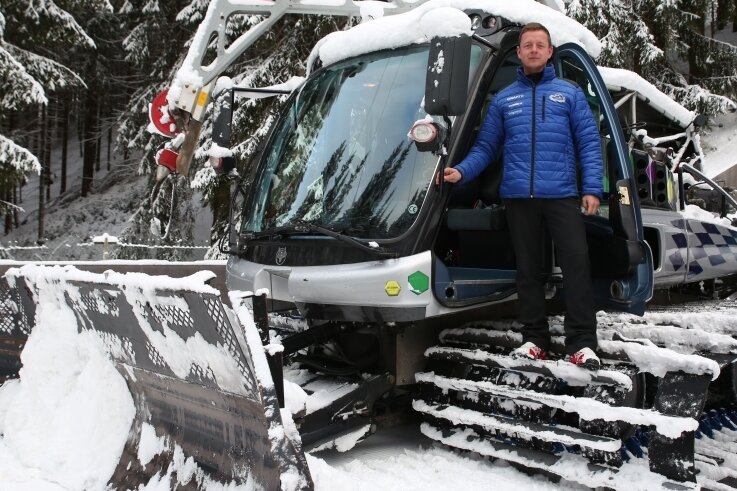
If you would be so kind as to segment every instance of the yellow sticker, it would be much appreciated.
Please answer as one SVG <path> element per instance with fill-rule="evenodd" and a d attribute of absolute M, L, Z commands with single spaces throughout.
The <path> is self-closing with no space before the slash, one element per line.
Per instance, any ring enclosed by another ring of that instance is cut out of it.
<path fill-rule="evenodd" d="M 386 282 L 385 288 L 385 292 L 386 292 L 388 296 L 398 296 L 401 289 L 401 288 L 398 282 L 393 280 L 391 280 Z"/>
<path fill-rule="evenodd" d="M 206 92 L 200 92 L 198 96 L 197 103 L 198 106 L 203 106 L 206 104 L 208 97 L 209 94 Z"/>

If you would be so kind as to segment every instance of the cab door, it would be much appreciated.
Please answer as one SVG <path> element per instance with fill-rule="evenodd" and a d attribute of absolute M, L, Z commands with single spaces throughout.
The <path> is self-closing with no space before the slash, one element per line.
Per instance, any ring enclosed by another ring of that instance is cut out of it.
<path fill-rule="evenodd" d="M 629 157 L 628 147 L 614 106 L 605 84 L 594 62 L 581 46 L 570 43 L 557 47 L 553 60 L 558 76 L 575 83 L 583 90 L 594 115 L 600 134 L 604 164 L 604 194 L 599 215 L 585 217 L 595 299 L 599 308 L 623 311 L 642 315 L 646 302 L 651 298 L 653 287 L 653 266 L 652 253 L 644 239 L 642 220 Z"/>

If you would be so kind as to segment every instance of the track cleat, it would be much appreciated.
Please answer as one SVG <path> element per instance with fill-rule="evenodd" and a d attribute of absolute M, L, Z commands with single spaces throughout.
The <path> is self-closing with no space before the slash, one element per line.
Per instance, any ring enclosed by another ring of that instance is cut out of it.
<path fill-rule="evenodd" d="M 731 419 L 727 415 L 726 411 L 724 409 L 720 409 L 717 413 L 719 419 L 723 427 L 732 431 L 737 431 L 737 427 Z"/>
<path fill-rule="evenodd" d="M 713 429 L 709 422 L 707 418 L 702 418 L 700 422 L 699 423 L 699 430 L 702 434 L 711 439 L 715 438 L 714 437 L 714 434 Z"/>
<path fill-rule="evenodd" d="M 578 366 L 591 370 L 598 370 L 600 366 L 600 360 L 591 348 L 582 348 L 582 349 L 567 357 L 567 361 Z"/>
<path fill-rule="evenodd" d="M 628 452 L 633 456 L 637 458 L 644 458 L 644 453 L 640 441 L 634 436 L 625 441 L 625 447 Z"/>
<path fill-rule="evenodd" d="M 710 424 L 714 430 L 719 431 L 723 430 L 723 425 L 716 410 L 710 410 L 706 416 Z"/>
<path fill-rule="evenodd" d="M 511 352 L 510 355 L 515 358 L 527 358 L 535 360 L 546 360 L 546 354 L 545 350 L 539 347 L 531 342 L 526 342 Z"/>

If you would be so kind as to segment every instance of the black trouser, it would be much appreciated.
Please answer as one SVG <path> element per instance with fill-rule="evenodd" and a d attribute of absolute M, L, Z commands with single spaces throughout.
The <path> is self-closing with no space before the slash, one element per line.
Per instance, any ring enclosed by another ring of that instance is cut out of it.
<path fill-rule="evenodd" d="M 584 347 L 595 349 L 597 345 L 596 328 L 596 313 L 594 308 L 588 251 L 584 224 L 580 208 L 580 200 L 575 198 L 561 199 L 509 199 L 504 201 L 512 241 L 515 251 L 517 270 L 517 283 L 520 311 L 520 321 L 523 325 L 523 338 L 525 342 L 529 341 L 544 349 L 550 349 L 550 334 L 545 311 L 545 228 L 551 234 L 554 243 L 557 261 L 562 270 L 566 312 L 564 324 L 566 341 L 566 353 L 571 354 Z"/>

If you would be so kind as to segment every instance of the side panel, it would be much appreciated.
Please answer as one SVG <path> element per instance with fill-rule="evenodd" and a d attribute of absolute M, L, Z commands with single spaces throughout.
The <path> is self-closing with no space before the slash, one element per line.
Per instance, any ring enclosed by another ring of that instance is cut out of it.
<path fill-rule="evenodd" d="M 719 224 L 693 219 L 687 219 L 688 237 L 688 242 L 690 253 L 688 260 L 686 281 L 691 282 L 709 279 L 737 273 L 737 229 Z"/>
<path fill-rule="evenodd" d="M 687 266 L 689 262 L 688 249 L 688 234 L 686 230 L 686 221 L 679 213 L 660 209 L 646 209 L 641 210 L 646 230 L 645 235 L 649 242 L 656 260 L 655 261 L 654 279 L 657 287 L 665 287 L 682 283 L 686 280 Z"/>

